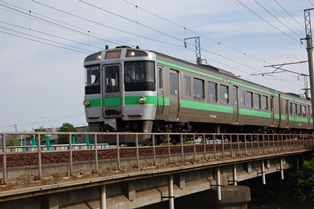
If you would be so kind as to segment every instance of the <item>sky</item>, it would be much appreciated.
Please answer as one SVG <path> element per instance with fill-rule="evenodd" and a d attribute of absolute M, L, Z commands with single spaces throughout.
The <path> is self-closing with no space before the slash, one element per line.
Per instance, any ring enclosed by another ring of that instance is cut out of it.
<path fill-rule="evenodd" d="M 101 0 L 69 0 L 65 1 L 47 0 L 0 0 L 0 132 L 31 131 L 35 128 L 58 128 L 64 123 L 70 123 L 77 127 L 87 125 L 83 107 L 85 79 L 83 61 L 88 55 L 101 50 L 107 45 L 111 48 L 124 45 L 161 52 L 192 63 L 196 63 L 195 37 L 199 37 L 203 64 L 208 64 L 226 70 L 243 79 L 284 92 L 303 94 L 306 81 L 310 84 L 301 74 L 308 74 L 306 42 L 299 39 L 305 38 L 304 9 L 314 8 L 314 0 L 189 0 Z M 290 71 L 286 72 L 270 66 L 287 63 L 281 68 Z"/>

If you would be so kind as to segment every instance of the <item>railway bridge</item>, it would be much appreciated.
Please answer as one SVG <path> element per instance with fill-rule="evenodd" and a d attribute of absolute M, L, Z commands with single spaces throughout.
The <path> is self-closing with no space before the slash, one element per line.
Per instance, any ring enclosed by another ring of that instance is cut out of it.
<path fill-rule="evenodd" d="M 263 184 L 266 184 L 266 174 L 278 172 L 280 177 L 284 180 L 284 170 L 299 166 L 300 162 L 305 155 L 312 151 L 314 141 L 312 135 L 300 134 L 230 134 L 186 133 L 176 134 L 162 133 L 167 140 L 161 144 L 156 145 L 155 140 L 161 133 L 156 134 L 151 132 L 152 144 L 148 145 L 137 144 L 141 133 L 113 133 L 76 132 L 71 133 L 49 132 L 11 132 L 9 133 L 0 133 L 0 143 L 2 147 L 0 154 L 0 208 L 20 209 L 22 205 L 24 209 L 46 209 L 99 208 L 103 209 L 116 208 L 138 208 L 167 201 L 172 209 L 177 198 L 195 194 L 206 191 L 206 195 L 193 196 L 192 200 L 184 204 L 188 208 L 220 208 L 245 208 L 250 199 L 250 191 L 249 187 L 237 186 L 238 182 L 254 178 L 260 178 Z M 32 136 L 32 144 L 9 147 L 5 143 L 9 137 L 22 134 Z M 51 145 L 49 141 L 51 136 L 67 135 L 70 143 Z M 116 145 L 97 143 L 97 138 L 101 135 L 105 137 L 116 137 Z M 127 146 L 119 143 L 120 137 L 131 137 L 135 138 L 135 146 Z M 81 144 L 76 144 L 75 136 L 85 137 L 87 143 Z M 182 139 L 173 145 L 171 138 Z M 94 143 L 89 142 L 90 137 L 95 139 Z"/>

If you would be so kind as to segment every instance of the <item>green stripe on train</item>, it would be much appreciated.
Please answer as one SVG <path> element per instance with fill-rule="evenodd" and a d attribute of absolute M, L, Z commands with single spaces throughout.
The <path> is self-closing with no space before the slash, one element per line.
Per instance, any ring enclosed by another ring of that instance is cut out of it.
<path fill-rule="evenodd" d="M 88 99 L 89 103 L 90 103 L 88 107 L 97 107 L 101 106 L 101 99 L 100 98 L 96 98 L 94 99 Z"/>
<path fill-rule="evenodd" d="M 218 112 L 229 113 L 233 113 L 233 108 L 229 106 L 226 106 L 218 104 L 211 104 L 198 102 L 186 100 L 181 100 L 180 103 L 182 108 L 186 108 L 202 110 L 213 111 Z"/>
<path fill-rule="evenodd" d="M 306 123 L 308 122 L 308 118 L 304 118 L 295 116 L 289 116 L 289 121 L 301 122 Z"/>
<path fill-rule="evenodd" d="M 270 112 L 266 112 L 254 110 L 240 108 L 239 110 L 239 114 L 244 115 L 257 117 L 270 118 L 271 118 L 271 114 Z"/>
<path fill-rule="evenodd" d="M 103 106 L 121 106 L 122 104 L 122 98 L 120 97 L 109 97 L 107 98 L 103 98 Z"/>
<path fill-rule="evenodd" d="M 125 105 L 131 105 L 140 104 L 138 100 L 141 96 L 126 96 L 125 99 Z M 143 104 L 157 104 L 157 97 L 155 96 L 143 96 L 146 98 L 146 102 Z"/>

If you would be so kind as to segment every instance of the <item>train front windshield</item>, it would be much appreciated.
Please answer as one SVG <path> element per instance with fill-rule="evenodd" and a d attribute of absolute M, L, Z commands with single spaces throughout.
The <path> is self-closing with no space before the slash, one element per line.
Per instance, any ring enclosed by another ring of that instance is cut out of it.
<path fill-rule="evenodd" d="M 125 62 L 124 69 L 124 73 L 125 91 L 155 91 L 156 87 L 155 83 L 155 71 L 154 67 L 155 65 L 153 61 L 131 61 L 129 62 Z"/>
<path fill-rule="evenodd" d="M 88 66 L 86 67 L 85 88 L 85 93 L 86 95 L 91 94 L 99 94 L 100 92 L 100 67 L 99 65 L 95 65 L 93 66 Z"/>

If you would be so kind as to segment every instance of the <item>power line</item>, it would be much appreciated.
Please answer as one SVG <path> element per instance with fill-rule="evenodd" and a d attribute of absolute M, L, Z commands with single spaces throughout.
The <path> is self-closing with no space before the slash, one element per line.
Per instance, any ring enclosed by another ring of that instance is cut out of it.
<path fill-rule="evenodd" d="M 296 23 L 301 26 L 301 27 L 304 31 L 304 26 L 299 23 L 285 8 L 280 4 L 276 1 L 278 0 L 273 0 L 289 15 L 293 20 L 295 20 Z"/>
<path fill-rule="evenodd" d="M 56 47 L 68 50 L 77 52 L 85 54 L 89 54 L 86 52 L 85 52 L 69 48 L 53 44 L 52 44 L 45 42 L 29 38 L 25 37 L 10 33 L 4 31 L 0 31 L 0 33 L 2 33 L 13 36 L 28 40 L 43 44 L 44 44 Z"/>
<path fill-rule="evenodd" d="M 73 27 L 73 26 L 60 21 L 57 21 L 51 18 L 48 18 L 44 16 L 39 14 L 39 16 L 42 16 L 48 19 L 50 19 L 50 20 L 46 20 L 46 19 L 39 17 L 33 15 L 32 17 L 39 21 L 43 22 L 43 23 L 52 25 L 56 27 L 60 27 L 60 28 L 75 32 L 79 34 L 88 35 L 97 39 L 107 41 L 115 44 L 119 44 L 120 45 L 119 43 L 115 42 L 95 36 L 90 34 L 90 32 L 77 27 Z M 18 10 L 11 7 L 10 7 L 0 4 L 2 6 L 19 13 L 20 14 L 24 15 L 24 16 L 28 17 L 28 13 L 21 11 Z M 56 22 L 58 22 L 62 24 L 60 24 L 54 23 Z M 83 30 L 84 32 L 83 32 L 79 30 Z M 33 12 L 33 14 L 37 14 L 35 13 Z M 12 6 L 16 7 L 13 5 L 12 5 Z M 88 34 L 86 32 L 89 32 Z M 50 21 L 51 20 L 53 20 L 53 21 Z M 68 26 L 63 26 L 66 25 Z M 71 27 L 66 27 L 69 26 Z M 77 29 L 72 29 L 75 28 Z M 11 5 L 10 3 L 9 5 Z M 24 8 L 23 10 L 25 10 Z M 62 25 L 63 24 L 65 25 Z"/>
<path fill-rule="evenodd" d="M 86 43 L 79 42 L 74 40 L 62 37 L 43 32 L 37 30 L 31 29 L 25 28 L 27 27 L 20 26 L 13 24 L 1 21 L 0 22 L 1 23 L 6 24 L 12 26 L 26 30 L 32 31 L 38 33 L 42 34 L 56 38 L 62 39 L 68 41 L 76 43 L 87 46 L 99 49 L 103 49 L 103 48 L 96 46 L 91 45 Z M 91 50 L 90 52 L 92 52 Z"/>
<path fill-rule="evenodd" d="M 295 39 L 286 33 L 276 27 L 268 21 L 259 15 L 244 4 L 241 2 L 239 1 L 241 0 L 237 0 L 240 4 L 250 11 L 265 22 L 271 26 L 275 29 L 277 30 L 286 36 L 295 41 L 299 43 L 300 43 L 300 41 Z"/>
<path fill-rule="evenodd" d="M 62 47 L 60 48 L 64 48 L 68 49 L 73 48 L 77 50 L 81 50 L 86 52 L 89 53 L 93 53 L 94 51 L 89 50 L 80 48 L 78 47 L 72 46 L 58 42 L 36 36 L 27 34 L 19 31 L 14 30 L 4 27 L 0 26 L 0 28 L 11 31 L 12 32 L 14 32 L 28 36 L 39 39 L 40 40 L 51 42 L 54 44 L 56 44 L 62 45 L 67 47 Z M 69 47 L 71 48 L 66 48 Z M 56 46 L 58 45 L 54 45 Z"/>
<path fill-rule="evenodd" d="M 274 15 L 267 9 L 261 4 L 256 0 L 254 1 L 260 6 L 268 13 L 278 21 L 282 24 L 289 30 L 293 33 L 300 38 L 299 35 L 292 30 L 285 24 Z"/>
<path fill-rule="evenodd" d="M 86 18 L 80 17 L 82 16 L 75 15 L 71 13 L 56 8 L 39 2 L 32 0 L 32 1 L 41 5 L 52 9 L 63 13 L 80 19 L 90 22 L 94 24 L 100 25 L 100 26 L 104 27 L 121 32 L 131 35 L 139 37 L 145 39 L 169 45 L 176 46 L 182 48 L 183 48 L 183 46 L 170 43 L 166 42 L 165 42 L 151 38 L 147 37 L 137 34 L 129 32 L 119 29 L 103 24 L 92 20 L 90 20 Z"/>

